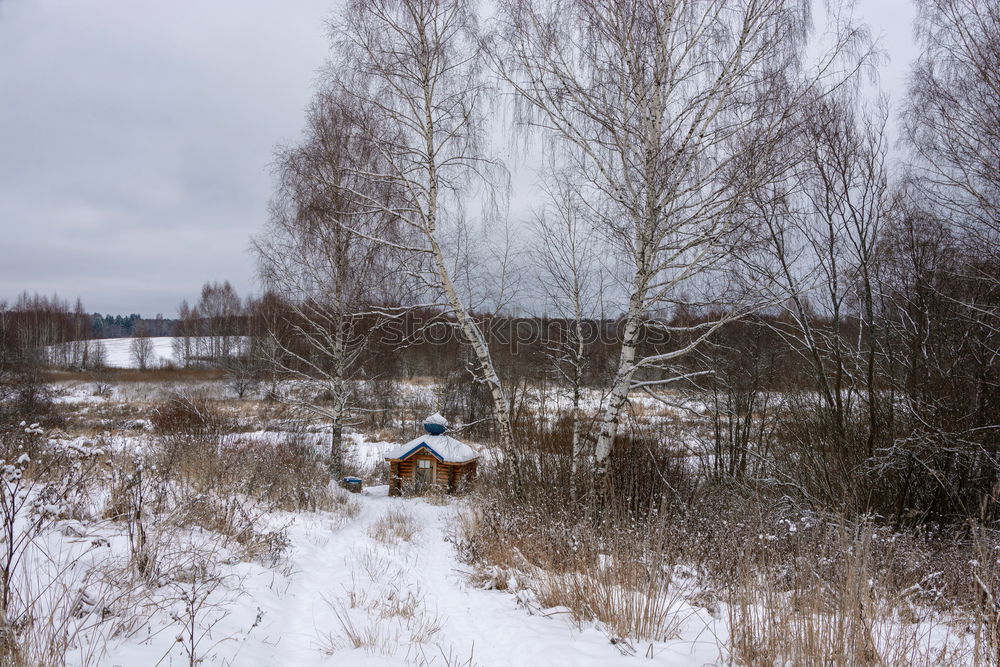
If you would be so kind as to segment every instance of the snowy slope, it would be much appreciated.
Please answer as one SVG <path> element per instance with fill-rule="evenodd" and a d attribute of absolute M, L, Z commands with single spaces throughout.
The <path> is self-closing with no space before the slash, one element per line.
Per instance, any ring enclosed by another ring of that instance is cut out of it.
<path fill-rule="evenodd" d="M 377 666 L 422 663 L 447 664 L 442 656 L 449 656 L 454 664 L 471 664 L 498 667 L 533 665 L 578 665 L 582 667 L 636 664 L 636 658 L 623 656 L 603 633 L 593 628 L 578 630 L 556 611 L 550 618 L 518 604 L 519 598 L 509 593 L 472 588 L 447 536 L 454 523 L 455 504 L 436 506 L 418 499 L 387 498 L 386 487 L 374 487 L 360 497 L 360 514 L 339 529 L 321 514 L 300 516 L 291 530 L 295 550 L 292 568 L 294 574 L 280 595 L 271 590 L 251 591 L 263 614 L 261 624 L 237 656 L 238 665 L 283 665 L 344 664 Z M 718 649 L 713 641 L 704 645 L 688 640 L 654 647 L 654 665 L 701 665 L 718 660 Z M 388 513 L 402 511 L 410 517 L 416 536 L 389 545 L 372 537 L 372 525 Z M 350 634 L 371 638 L 371 645 L 355 647 Z M 413 606 L 412 616 L 391 612 Z"/>
<path fill-rule="evenodd" d="M 527 596 L 474 588 L 468 583 L 467 568 L 457 560 L 450 536 L 459 503 L 433 505 L 419 499 L 389 498 L 385 487 L 371 487 L 355 498 L 360 504 L 356 517 L 338 519 L 326 512 L 295 514 L 289 532 L 292 543 L 291 563 L 279 574 L 245 562 L 237 566 L 241 592 L 227 596 L 227 614 L 213 627 L 207 644 L 217 643 L 202 663 L 266 667 L 328 665 L 383 667 L 394 665 L 477 665 L 483 667 L 521 667 L 527 665 L 570 665 L 582 667 L 631 666 L 638 664 L 701 666 L 719 660 L 717 642 L 699 640 L 693 632 L 674 642 L 652 645 L 653 660 L 624 655 L 597 628 L 576 628 L 560 610 L 539 610 Z M 168 630 L 111 648 L 102 665 L 152 664 L 161 656 L 181 657 L 173 644 L 176 630 Z M 375 538 L 373 527 L 388 514 L 406 514 L 415 533 L 411 539 L 387 540 Z M 706 621 L 689 608 L 680 612 L 688 615 L 703 633 Z"/>
<path fill-rule="evenodd" d="M 89 346 L 99 345 L 104 348 L 106 355 L 105 364 L 112 368 L 134 368 L 139 367 L 131 353 L 132 338 L 109 338 L 88 341 Z M 174 341 L 178 339 L 174 337 L 150 337 L 153 347 L 153 354 L 147 366 L 151 368 L 157 368 L 169 363 L 180 364 L 174 353 Z M 59 359 L 66 355 L 57 354 L 58 346 L 53 346 L 48 349 L 48 355 L 50 359 Z M 238 337 L 234 337 L 235 345 L 239 346 L 245 344 L 245 339 Z M 208 337 L 193 340 L 201 341 L 203 345 L 207 345 Z"/>
<path fill-rule="evenodd" d="M 103 346 L 106 353 L 106 365 L 113 368 L 136 368 L 137 365 L 131 354 L 131 338 L 116 338 L 114 339 L 103 339 L 94 342 Z M 177 363 L 173 350 L 174 337 L 152 337 L 153 351 L 152 358 L 148 365 L 150 367 L 159 367 L 169 362 Z"/>

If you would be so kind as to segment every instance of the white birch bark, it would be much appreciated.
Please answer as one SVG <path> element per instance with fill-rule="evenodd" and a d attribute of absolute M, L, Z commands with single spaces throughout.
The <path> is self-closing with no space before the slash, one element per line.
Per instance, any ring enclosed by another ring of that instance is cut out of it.
<path fill-rule="evenodd" d="M 446 243 L 449 234 L 468 231 L 463 209 L 471 183 L 492 187 L 491 178 L 499 176 L 497 164 L 485 157 L 480 148 L 480 105 L 486 104 L 480 68 L 480 46 L 474 6 L 465 0 L 374 0 L 350 3 L 332 24 L 335 33 L 338 71 L 329 84 L 358 108 L 357 129 L 378 152 L 378 161 L 354 172 L 359 180 L 377 186 L 352 189 L 356 202 L 370 214 L 384 214 L 397 222 L 401 231 L 397 237 L 366 233 L 349 224 L 350 231 L 400 251 L 412 279 L 430 300 L 420 306 L 439 306 L 453 315 L 457 329 L 472 348 L 476 359 L 475 375 L 489 388 L 499 442 L 508 453 L 514 449 L 508 396 L 497 372 L 485 336 L 475 316 L 469 298 L 456 282 L 453 264 L 460 263 L 464 257 L 454 255 Z"/>
<path fill-rule="evenodd" d="M 623 290 L 626 305 L 619 362 L 602 415 L 594 459 L 598 477 L 605 473 L 630 390 L 665 385 L 686 373 L 672 366 L 724 323 L 740 315 L 740 308 L 715 294 L 716 303 L 730 307 L 720 320 L 671 331 L 686 337 L 675 352 L 638 357 L 643 332 L 663 323 L 649 314 L 683 302 L 683 291 L 703 288 L 702 281 L 722 264 L 743 234 L 739 208 L 758 175 L 753 164 L 779 144 L 801 99 L 827 84 L 835 86 L 856 72 L 869 53 L 863 50 L 854 60 L 839 57 L 864 36 L 850 29 L 835 34 L 831 50 L 821 57 L 811 78 L 802 73 L 808 29 L 808 2 L 692 0 L 582 0 L 575 2 L 532 0 L 501 0 L 491 50 L 492 65 L 517 94 L 525 126 L 544 132 L 550 147 L 578 175 L 599 225 L 616 244 L 630 276 Z"/>

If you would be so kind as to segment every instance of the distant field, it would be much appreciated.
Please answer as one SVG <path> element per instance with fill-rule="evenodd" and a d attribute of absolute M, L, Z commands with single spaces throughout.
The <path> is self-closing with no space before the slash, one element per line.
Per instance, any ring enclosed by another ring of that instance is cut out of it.
<path fill-rule="evenodd" d="M 138 366 L 131 354 L 131 338 L 94 340 L 105 348 L 107 366 L 117 368 L 134 368 Z M 173 351 L 173 337 L 154 337 L 149 339 L 153 342 L 153 352 L 152 357 L 148 365 L 152 367 L 158 367 L 170 363 L 178 363 Z"/>
<path fill-rule="evenodd" d="M 105 351 L 105 365 L 112 368 L 127 369 L 137 369 L 138 365 L 131 353 L 132 338 L 110 338 L 89 341 L 89 345 L 101 345 Z M 183 362 L 174 355 L 173 343 L 177 338 L 166 336 L 162 337 L 151 337 L 153 348 L 153 353 L 146 367 L 150 369 L 160 368 L 168 364 L 183 365 Z M 58 346 L 47 348 L 50 360 L 59 359 L 61 355 L 57 354 Z M 235 346 L 239 347 L 244 339 L 237 337 Z M 197 339 L 205 343 L 208 338 Z"/>

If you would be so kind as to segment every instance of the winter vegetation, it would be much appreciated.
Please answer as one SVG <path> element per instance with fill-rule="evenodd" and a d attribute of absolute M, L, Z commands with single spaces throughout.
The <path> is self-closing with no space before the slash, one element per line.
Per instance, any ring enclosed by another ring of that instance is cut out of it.
<path fill-rule="evenodd" d="M 228 283 L 210 282 L 171 319 L 92 314 L 59 298 L 28 295 L 0 305 L 0 665 L 633 665 L 1000 665 L 1000 70 L 1000 6 L 978 0 L 920 0 L 915 34 L 921 49 L 905 99 L 890 103 L 877 88 L 881 51 L 846 3 L 771 0 L 497 0 L 488 11 L 467 0 L 344 0 L 328 21 L 332 52 L 297 143 L 276 149 L 274 194 L 263 230 L 250 241 L 263 291 L 244 298 Z M 529 149 L 538 153 L 541 200 L 526 220 L 510 215 L 509 159 Z"/>

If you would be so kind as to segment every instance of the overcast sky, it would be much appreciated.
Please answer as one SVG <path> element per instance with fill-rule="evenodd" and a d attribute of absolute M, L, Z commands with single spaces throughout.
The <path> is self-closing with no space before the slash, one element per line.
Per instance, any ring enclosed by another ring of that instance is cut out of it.
<path fill-rule="evenodd" d="M 230 279 L 242 295 L 255 290 L 253 260 L 247 253 L 249 236 L 261 231 L 272 186 L 269 164 L 276 144 L 294 141 L 300 133 L 317 74 L 329 51 L 323 23 L 337 3 L 330 0 L 0 0 L 0 300 L 11 300 L 23 290 L 81 298 L 89 311 L 173 316 L 181 299 L 195 300 L 203 281 Z M 897 100 L 903 93 L 907 65 L 914 56 L 911 0 L 860 0 L 860 9 L 892 59 L 883 74 L 883 84 Z"/>

